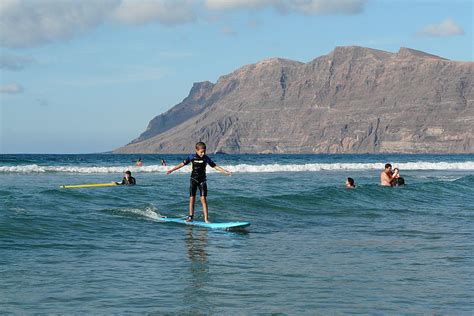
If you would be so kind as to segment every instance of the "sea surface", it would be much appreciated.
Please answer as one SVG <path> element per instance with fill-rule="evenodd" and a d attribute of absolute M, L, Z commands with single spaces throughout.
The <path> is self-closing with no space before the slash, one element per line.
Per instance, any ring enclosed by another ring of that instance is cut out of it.
<path fill-rule="evenodd" d="M 216 163 L 234 172 L 230 178 L 211 169 L 208 174 L 208 197 L 210 220 L 214 222 L 233 221 L 251 221 L 251 226 L 244 232 L 216 231 L 159 221 L 160 216 L 177 217 L 186 216 L 188 205 L 189 167 L 166 176 L 166 170 L 182 161 L 187 155 L 0 155 L 0 314 L 116 314 L 135 313 L 158 314 L 305 314 L 437 314 L 472 315 L 474 311 L 474 155 L 209 155 Z M 387 161 L 400 168 L 407 186 L 390 188 L 379 186 L 379 175 Z M 121 181 L 124 170 L 131 170 L 138 185 L 79 189 L 60 189 L 61 185 Z M 347 176 L 355 178 L 357 189 L 345 189 L 344 184 Z M 198 200 L 196 216 L 202 220 L 202 209 Z M 144 165 L 140 169 L 133 165 L 140 156 Z M 162 166 L 159 159 L 165 159 L 169 166 Z"/>

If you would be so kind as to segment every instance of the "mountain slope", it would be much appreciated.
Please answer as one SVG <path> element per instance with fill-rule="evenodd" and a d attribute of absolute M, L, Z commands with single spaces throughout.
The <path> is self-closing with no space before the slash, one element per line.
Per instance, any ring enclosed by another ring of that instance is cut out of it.
<path fill-rule="evenodd" d="M 209 152 L 248 153 L 347 153 L 390 152 L 421 153 L 425 152 L 458 153 L 474 152 L 474 98 L 473 83 L 474 63 L 450 61 L 437 56 L 402 47 L 397 54 L 361 47 L 337 47 L 329 54 L 305 63 L 276 58 L 245 66 L 221 78 L 214 84 L 207 82 L 195 84 L 187 98 L 168 111 L 154 118 L 145 132 L 129 144 L 114 151 L 126 153 L 178 153 L 192 151 L 194 143 L 200 140 L 207 143 Z"/>

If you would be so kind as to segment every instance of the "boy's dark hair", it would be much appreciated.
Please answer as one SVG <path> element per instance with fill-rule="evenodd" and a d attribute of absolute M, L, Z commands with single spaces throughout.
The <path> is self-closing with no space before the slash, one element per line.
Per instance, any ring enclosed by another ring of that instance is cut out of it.
<path fill-rule="evenodd" d="M 354 179 L 350 177 L 348 177 L 347 180 L 351 186 L 354 186 Z"/>
<path fill-rule="evenodd" d="M 131 175 L 131 172 L 128 170 L 124 173 L 127 174 Z"/>
<path fill-rule="evenodd" d="M 386 169 L 390 167 L 391 167 L 393 166 L 389 163 L 385 164 L 385 169 Z"/>
<path fill-rule="evenodd" d="M 195 149 L 206 149 L 206 144 L 203 142 L 198 142 L 197 144 L 196 142 Z"/>

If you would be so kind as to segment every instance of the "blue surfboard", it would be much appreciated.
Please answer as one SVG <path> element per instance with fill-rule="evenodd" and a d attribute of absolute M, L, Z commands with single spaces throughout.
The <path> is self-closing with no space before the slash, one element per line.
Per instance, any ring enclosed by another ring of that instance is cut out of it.
<path fill-rule="evenodd" d="M 160 217 L 159 219 L 160 221 L 177 223 L 182 224 L 207 228 L 212 229 L 220 229 L 227 230 L 244 228 L 245 227 L 250 226 L 250 222 L 234 222 L 212 223 L 208 223 L 201 221 L 195 221 L 195 220 L 187 222 L 184 218 L 178 218 Z"/>

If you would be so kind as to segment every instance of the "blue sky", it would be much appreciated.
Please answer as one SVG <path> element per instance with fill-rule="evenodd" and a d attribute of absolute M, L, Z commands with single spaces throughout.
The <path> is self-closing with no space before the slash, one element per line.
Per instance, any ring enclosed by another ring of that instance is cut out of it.
<path fill-rule="evenodd" d="M 0 153 L 87 153 L 108 151 L 127 143 L 143 132 L 151 119 L 180 102 L 186 97 L 194 82 L 207 81 L 216 82 L 218 78 L 244 65 L 268 58 L 279 57 L 306 62 L 332 51 L 335 46 L 357 45 L 395 52 L 401 47 L 409 47 L 454 60 L 473 61 L 473 35 L 474 1 L 459 1 L 293 0 L 87 0 L 1 0 L 0 9 Z"/>

